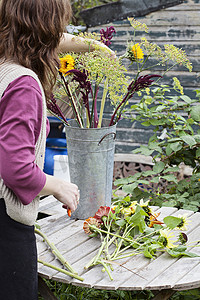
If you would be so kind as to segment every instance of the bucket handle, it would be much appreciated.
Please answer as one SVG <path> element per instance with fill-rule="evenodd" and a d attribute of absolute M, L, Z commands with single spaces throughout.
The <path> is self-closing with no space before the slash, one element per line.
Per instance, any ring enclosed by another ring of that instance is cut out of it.
<path fill-rule="evenodd" d="M 105 134 L 101 139 L 98 144 L 99 147 L 102 141 L 103 141 L 105 137 L 111 134 L 115 135 L 114 136 L 113 138 L 115 141 L 116 135 L 116 133 L 115 132 L 112 132 Z"/>

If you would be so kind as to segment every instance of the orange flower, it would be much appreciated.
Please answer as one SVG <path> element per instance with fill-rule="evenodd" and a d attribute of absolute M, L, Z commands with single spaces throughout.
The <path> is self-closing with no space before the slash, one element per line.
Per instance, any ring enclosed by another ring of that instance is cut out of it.
<path fill-rule="evenodd" d="M 156 213 L 153 215 L 152 213 L 150 216 L 150 224 L 148 226 L 152 228 L 154 224 L 162 225 L 164 223 L 158 220 L 157 221 L 157 217 L 161 214 L 160 213 Z"/>
<path fill-rule="evenodd" d="M 98 228 L 100 228 L 100 224 L 97 219 L 93 217 L 90 217 L 84 221 L 83 228 L 86 234 L 92 234 L 92 232 L 90 226 L 90 225 L 94 225 Z"/>
<path fill-rule="evenodd" d="M 108 216 L 108 215 L 110 211 L 111 210 L 114 214 L 114 210 L 107 206 L 100 206 L 100 207 L 96 213 L 94 217 L 96 219 L 100 222 L 102 223 L 103 222 L 102 219 L 103 216 Z"/>

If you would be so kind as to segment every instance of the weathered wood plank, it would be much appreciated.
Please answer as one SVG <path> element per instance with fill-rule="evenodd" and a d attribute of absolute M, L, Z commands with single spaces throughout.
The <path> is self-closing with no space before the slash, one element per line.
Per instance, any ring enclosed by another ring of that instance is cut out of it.
<path fill-rule="evenodd" d="M 125 154 L 121 153 L 123 154 L 115 154 L 114 159 L 114 161 L 118 161 L 129 162 L 134 161 L 132 162 L 145 163 L 150 165 L 154 165 L 154 164 L 152 160 L 152 157 L 150 156 L 139 155 L 133 154 Z"/>
<path fill-rule="evenodd" d="M 200 287 L 200 264 L 199 264 L 189 272 L 180 280 L 174 285 L 174 289 L 177 290 L 185 290 L 189 289 L 198 288 Z M 194 250 L 195 252 L 195 249 Z"/>
<path fill-rule="evenodd" d="M 167 284 L 165 280 L 162 286 L 159 284 L 164 276 L 165 270 L 169 270 L 169 268 L 173 268 L 173 266 L 177 261 L 178 259 L 170 257 L 167 253 L 165 253 L 161 255 L 158 258 L 153 261 L 151 261 L 147 268 L 144 268 L 139 274 L 145 278 L 146 280 L 142 279 L 138 280 L 135 276 L 131 276 L 131 278 L 125 282 L 123 284 L 120 288 L 130 290 L 133 283 L 134 281 L 134 287 L 137 289 L 148 289 L 148 288 L 157 290 L 160 289 L 165 289 Z M 194 229 L 195 231 L 195 226 L 197 222 L 200 223 L 199 215 L 194 213 L 191 217 L 192 222 L 189 227 L 188 231 L 185 232 L 189 235 L 188 236 L 192 238 L 192 233 Z M 191 258 L 190 257 L 190 261 L 191 269 L 193 268 L 192 263 L 193 259 Z M 155 283 L 157 279 L 158 284 L 156 285 Z M 176 214 L 179 214 L 179 212 L 176 212 Z M 195 261 L 195 265 L 197 264 Z M 171 288 L 171 284 L 169 287 Z"/>
<path fill-rule="evenodd" d="M 43 232 L 47 234 L 50 232 L 51 232 L 51 234 L 58 231 L 76 221 L 71 219 L 67 216 L 59 215 L 60 214 L 39 220 L 38 223 L 41 227 Z M 55 224 L 56 221 L 56 226 L 52 227 L 52 224 Z M 44 225 L 41 225 L 42 224 Z"/>
<path fill-rule="evenodd" d="M 53 215 L 58 214 L 64 215 L 66 214 L 66 210 L 62 208 L 62 204 L 54 197 L 51 194 L 50 196 L 43 198 L 45 199 L 40 200 L 39 205 L 39 212 L 42 213 L 49 215 Z"/>
<path fill-rule="evenodd" d="M 158 290 L 162 288 L 174 288 L 175 284 L 185 276 L 189 272 L 199 265 L 200 259 L 199 257 L 195 258 L 192 258 L 184 257 L 180 260 L 178 260 L 163 272 L 162 271 L 162 276 L 159 276 L 148 285 L 147 284 L 146 289 L 150 289 L 149 288 Z M 197 240 L 199 237 L 200 226 L 193 231 L 189 234 L 189 238 L 192 240 Z M 199 287 L 200 285 L 200 278 L 196 279 L 196 283 L 194 279 L 194 277 L 191 282 L 195 287 Z M 190 249 L 190 250 L 198 255 L 200 255 L 200 249 L 199 247 L 197 248 Z"/>
<path fill-rule="evenodd" d="M 124 26 L 122 23 L 122 26 L 118 27 L 114 24 L 113 25 L 117 33 L 113 36 L 112 43 L 116 42 L 120 43 L 121 42 L 125 42 L 128 40 L 133 40 L 133 39 L 139 42 L 141 38 L 141 37 L 145 37 L 151 42 L 155 41 L 159 44 L 160 41 L 164 41 L 165 40 L 166 42 L 178 39 L 179 42 L 185 40 L 186 42 L 191 41 L 194 43 L 195 41 L 199 42 L 200 27 L 199 25 L 195 25 L 190 27 L 186 25 L 182 26 L 178 25 L 163 25 L 159 27 L 154 25 L 149 27 L 149 33 L 137 32 L 134 33 L 134 30 L 128 26 Z M 99 33 L 99 29 L 95 29 L 94 32 Z M 102 27 L 105 28 L 105 26 Z"/>

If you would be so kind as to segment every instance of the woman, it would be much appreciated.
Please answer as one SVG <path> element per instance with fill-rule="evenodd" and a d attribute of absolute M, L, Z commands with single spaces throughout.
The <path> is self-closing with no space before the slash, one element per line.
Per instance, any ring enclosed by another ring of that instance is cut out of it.
<path fill-rule="evenodd" d="M 1 0 L 0 5 L 0 279 L 0 299 L 13 300 L 37 300 L 37 260 L 36 245 L 33 225 L 37 217 L 38 204 L 40 195 L 47 195 L 51 194 L 67 208 L 75 210 L 79 201 L 79 191 L 76 185 L 43 173 L 43 168 L 46 138 L 49 128 L 46 117 L 46 100 L 51 94 L 56 78 L 56 61 L 58 61 L 58 51 L 87 51 L 88 47 L 83 40 L 77 44 L 72 35 L 64 33 L 64 28 L 68 23 L 71 16 L 71 8 L 68 0 Z"/>

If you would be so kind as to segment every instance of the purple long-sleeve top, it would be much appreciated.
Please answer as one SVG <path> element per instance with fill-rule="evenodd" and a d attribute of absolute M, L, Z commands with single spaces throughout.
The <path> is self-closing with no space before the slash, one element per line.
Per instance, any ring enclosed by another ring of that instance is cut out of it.
<path fill-rule="evenodd" d="M 29 204 L 39 193 L 43 188 L 46 181 L 46 177 L 43 171 L 34 163 L 35 159 L 35 147 L 40 131 L 42 123 L 42 95 L 38 84 L 36 80 L 30 76 L 21 76 L 9 84 L 0 101 L 0 174 L 6 185 L 11 189 L 24 205 Z M 47 121 L 47 134 L 49 131 L 49 125 Z"/>

